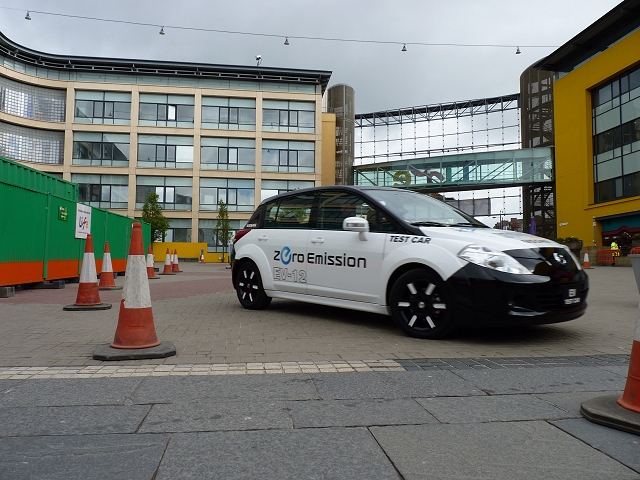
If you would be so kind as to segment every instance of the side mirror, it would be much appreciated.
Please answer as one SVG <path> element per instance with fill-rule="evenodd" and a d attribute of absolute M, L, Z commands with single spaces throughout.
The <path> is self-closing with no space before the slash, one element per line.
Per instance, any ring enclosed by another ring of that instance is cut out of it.
<path fill-rule="evenodd" d="M 359 236 L 360 240 L 367 240 L 367 232 L 369 232 L 369 223 L 366 219 L 358 217 L 349 217 L 343 220 L 343 230 L 350 231 L 359 232 Z"/>

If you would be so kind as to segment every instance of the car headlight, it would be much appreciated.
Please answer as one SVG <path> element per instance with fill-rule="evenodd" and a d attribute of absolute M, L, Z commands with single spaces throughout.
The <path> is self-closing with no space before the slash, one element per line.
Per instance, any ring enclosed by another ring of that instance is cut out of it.
<path fill-rule="evenodd" d="M 507 273 L 518 274 L 531 274 L 532 272 L 512 257 L 500 251 L 494 250 L 490 248 L 477 245 L 469 245 L 459 252 L 458 256 L 462 259 L 480 266 Z"/>

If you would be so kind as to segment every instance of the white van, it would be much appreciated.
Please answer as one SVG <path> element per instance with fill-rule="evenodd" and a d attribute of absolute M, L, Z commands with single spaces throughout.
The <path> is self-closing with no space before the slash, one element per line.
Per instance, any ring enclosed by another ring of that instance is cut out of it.
<path fill-rule="evenodd" d="M 444 338 L 461 325 L 480 326 L 527 325 L 555 323 L 575 319 L 585 313 L 589 279 L 567 247 L 546 239 L 526 234 L 489 228 L 462 212 L 429 196 L 395 188 L 342 186 L 326 186 L 284 193 L 263 201 L 244 228 L 235 235 L 231 261 L 233 284 L 242 307 L 259 310 L 268 306 L 273 297 L 391 315 L 395 322 L 409 335 L 429 339 Z"/>

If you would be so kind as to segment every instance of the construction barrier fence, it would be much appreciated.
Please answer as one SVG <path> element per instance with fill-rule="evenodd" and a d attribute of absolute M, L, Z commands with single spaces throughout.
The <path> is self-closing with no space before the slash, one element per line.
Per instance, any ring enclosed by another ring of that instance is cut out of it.
<path fill-rule="evenodd" d="M 78 185 L 0 157 L 0 287 L 79 277 L 86 239 L 76 237 L 78 193 Z M 96 267 L 100 273 L 105 240 L 109 241 L 114 272 L 125 272 L 133 219 L 97 208 L 91 207 L 91 233 L 95 247 Z M 143 236 L 148 247 L 150 240 L 150 226 L 143 223 Z"/>

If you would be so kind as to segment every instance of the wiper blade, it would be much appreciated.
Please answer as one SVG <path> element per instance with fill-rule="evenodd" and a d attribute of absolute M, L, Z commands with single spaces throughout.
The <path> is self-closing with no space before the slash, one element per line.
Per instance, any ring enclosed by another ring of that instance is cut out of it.
<path fill-rule="evenodd" d="M 465 227 L 484 228 L 488 228 L 487 226 L 483 224 L 479 224 L 468 222 L 459 222 L 461 223 L 457 223 L 449 225 L 449 226 L 460 227 Z"/>
<path fill-rule="evenodd" d="M 418 221 L 414 222 L 410 222 L 411 225 L 418 226 L 425 226 L 444 227 L 449 225 L 443 223 L 432 221 Z"/>

